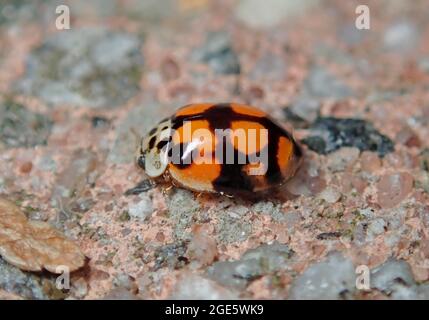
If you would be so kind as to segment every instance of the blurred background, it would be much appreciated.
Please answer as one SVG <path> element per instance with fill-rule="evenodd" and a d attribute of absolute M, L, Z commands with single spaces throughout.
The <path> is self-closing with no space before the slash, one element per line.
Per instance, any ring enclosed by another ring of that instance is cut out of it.
<path fill-rule="evenodd" d="M 0 15 L 2 39 L 2 79 L 0 89 L 5 92 L 19 78 L 18 92 L 35 95 L 50 104 L 68 104 L 93 107 L 118 106 L 144 90 L 162 101 L 174 101 L 178 105 L 195 100 L 242 100 L 267 106 L 286 105 L 295 99 L 306 72 L 314 66 L 334 64 L 335 71 L 348 84 L 353 84 L 353 96 L 377 94 L 377 88 L 400 86 L 404 90 L 419 83 L 419 74 L 428 70 L 428 21 L 425 1 L 370 1 L 370 30 L 358 30 L 355 25 L 359 1 L 306 0 L 230 1 L 187 0 L 139 1 L 128 0 L 82 1 L 2 1 Z M 69 7 L 70 30 L 58 30 L 55 23 L 63 11 L 55 11 L 60 4 Z M 338 86 L 330 94 L 332 98 L 352 94 Z M 30 48 L 39 48 L 25 59 L 18 60 Z M 400 76 L 404 81 L 392 84 Z M 328 92 L 317 92 L 326 96 Z"/>

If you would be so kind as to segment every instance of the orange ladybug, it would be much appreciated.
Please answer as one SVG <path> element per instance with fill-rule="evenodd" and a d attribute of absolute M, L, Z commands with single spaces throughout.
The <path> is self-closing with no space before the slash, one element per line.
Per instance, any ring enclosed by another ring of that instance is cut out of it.
<path fill-rule="evenodd" d="M 190 104 L 179 109 L 169 118 L 163 120 L 142 139 L 137 162 L 150 178 L 170 181 L 173 185 L 199 192 L 210 192 L 231 195 L 247 193 L 264 192 L 281 185 L 294 175 L 301 162 L 303 152 L 290 133 L 277 124 L 264 112 L 255 107 L 243 104 L 229 103 L 215 104 L 204 103 L 200 104 Z"/>

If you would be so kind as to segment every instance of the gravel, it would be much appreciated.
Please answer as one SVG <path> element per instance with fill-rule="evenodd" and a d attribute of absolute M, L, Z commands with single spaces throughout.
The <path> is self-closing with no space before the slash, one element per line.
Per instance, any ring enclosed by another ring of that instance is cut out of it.
<path fill-rule="evenodd" d="M 172 294 L 170 298 L 172 299 L 185 300 L 217 300 L 221 299 L 223 300 L 238 299 L 239 297 L 236 291 L 224 288 L 215 283 L 215 282 L 201 276 L 193 274 L 185 274 L 179 281 L 175 287 Z"/>
<path fill-rule="evenodd" d="M 151 215 L 153 211 L 152 201 L 149 195 L 145 193 L 139 194 L 139 198 L 138 202 L 133 204 L 129 206 L 128 210 L 130 217 L 131 217 L 143 222 L 147 220 Z"/>

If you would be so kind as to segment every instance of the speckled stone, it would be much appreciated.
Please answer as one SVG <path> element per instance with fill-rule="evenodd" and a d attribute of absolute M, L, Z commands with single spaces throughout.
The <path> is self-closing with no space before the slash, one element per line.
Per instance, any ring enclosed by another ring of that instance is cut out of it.
<path fill-rule="evenodd" d="M 81 28 L 74 28 L 64 33 L 57 33 L 46 39 L 42 45 L 34 50 L 27 60 L 27 72 L 17 85 L 18 91 L 28 94 L 34 94 L 53 106 L 60 104 L 65 104 L 74 106 L 107 107 L 115 107 L 122 104 L 138 92 L 143 58 L 140 52 L 140 39 L 134 35 L 122 32 L 117 32 L 101 28 Z"/>

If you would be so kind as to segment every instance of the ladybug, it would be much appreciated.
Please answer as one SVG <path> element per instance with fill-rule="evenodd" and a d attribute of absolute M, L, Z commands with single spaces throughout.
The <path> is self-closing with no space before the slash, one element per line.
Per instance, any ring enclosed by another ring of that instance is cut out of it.
<path fill-rule="evenodd" d="M 233 103 L 212 104 L 208 103 L 200 103 L 187 105 L 179 109 L 170 117 L 163 120 L 143 138 L 137 159 L 137 163 L 151 179 L 169 181 L 174 185 L 198 192 L 220 193 L 227 195 L 258 193 L 268 191 L 283 184 L 294 175 L 302 160 L 302 151 L 290 133 L 277 124 L 264 112 L 257 108 L 248 105 Z"/>

